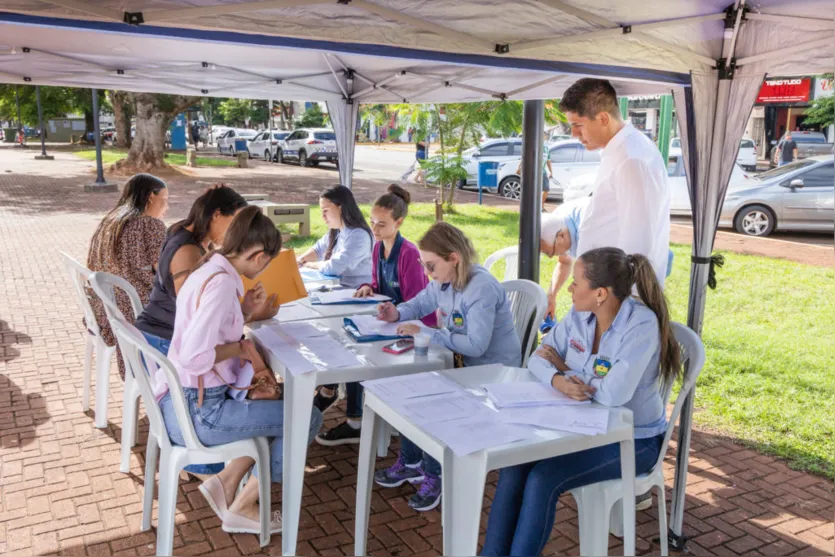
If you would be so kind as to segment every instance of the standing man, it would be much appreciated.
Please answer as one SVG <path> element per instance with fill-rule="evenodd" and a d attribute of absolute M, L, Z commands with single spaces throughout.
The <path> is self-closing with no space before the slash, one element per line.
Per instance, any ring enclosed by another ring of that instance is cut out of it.
<path fill-rule="evenodd" d="M 796 142 L 792 138 L 791 131 L 787 131 L 781 146 L 778 164 L 778 168 L 795 161 L 798 159 L 798 150 Z"/>
<path fill-rule="evenodd" d="M 667 169 L 658 149 L 649 138 L 622 120 L 615 90 L 607 80 L 584 78 L 573 84 L 565 93 L 559 107 L 565 114 L 573 135 L 589 150 L 602 149 L 602 161 L 598 172 L 593 196 L 582 220 L 578 234 L 577 256 L 597 247 L 617 247 L 629 254 L 638 253 L 646 256 L 653 266 L 659 283 L 663 286 L 668 263 L 670 217 Z"/>

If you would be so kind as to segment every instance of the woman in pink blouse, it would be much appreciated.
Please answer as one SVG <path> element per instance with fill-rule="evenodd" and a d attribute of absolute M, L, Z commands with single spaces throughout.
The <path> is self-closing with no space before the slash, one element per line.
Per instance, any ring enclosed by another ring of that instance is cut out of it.
<path fill-rule="evenodd" d="M 280 482 L 282 472 L 283 400 L 246 400 L 246 391 L 233 388 L 249 386 L 254 374 L 267 367 L 250 340 L 243 340 L 243 324 L 268 302 L 260 283 L 252 290 L 245 292 L 240 274 L 254 280 L 278 253 L 281 247 L 280 233 L 275 226 L 257 207 L 251 206 L 240 211 L 231 223 L 220 249 L 208 255 L 186 280 L 177 297 L 174 331 L 168 357 L 177 369 L 197 437 L 207 447 L 259 436 L 271 436 L 271 476 L 273 482 Z M 232 461 L 219 473 L 203 483 L 199 488 L 222 521 L 223 530 L 230 533 L 260 533 L 257 481 L 251 479 L 236 497 L 237 488 L 243 477 L 254 465 L 252 458 L 244 457 Z M 157 394 L 171 442 L 185 445 L 166 385 L 159 371 L 156 377 Z M 311 420 L 310 441 L 317 434 L 322 422 L 321 413 L 314 409 Z M 270 527 L 273 533 L 281 532 L 281 516 L 276 510 Z"/>

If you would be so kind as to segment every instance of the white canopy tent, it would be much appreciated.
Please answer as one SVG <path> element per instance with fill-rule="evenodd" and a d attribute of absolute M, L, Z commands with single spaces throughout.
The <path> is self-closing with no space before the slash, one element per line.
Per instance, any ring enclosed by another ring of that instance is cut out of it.
<path fill-rule="evenodd" d="M 189 0 L 0 0 L 0 81 L 202 95 L 327 101 L 338 140 L 341 182 L 350 186 L 358 102 L 464 102 L 489 99 L 537 99 L 557 97 L 580 76 L 597 76 L 611 79 L 620 95 L 674 93 L 694 214 L 694 235 L 688 325 L 700 333 L 716 224 L 744 128 L 763 77 L 822 73 L 835 70 L 835 6 L 831 0 L 762 0 L 750 7 L 745 0 L 571 0 L 423 0 L 257 0 L 253 1 Z M 520 275 L 538 279 L 538 177 L 532 172 L 521 209 Z M 681 539 L 692 399 L 682 413 L 671 525 L 674 542 Z M 525 156 L 536 157 L 540 139 L 530 132 Z M 295 549 L 295 534 L 284 532 L 285 554 Z"/>

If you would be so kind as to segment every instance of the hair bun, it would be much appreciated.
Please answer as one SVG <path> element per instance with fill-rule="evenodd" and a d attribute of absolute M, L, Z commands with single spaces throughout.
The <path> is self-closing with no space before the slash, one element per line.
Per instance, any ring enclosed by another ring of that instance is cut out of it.
<path fill-rule="evenodd" d="M 392 184 L 388 187 L 387 191 L 392 194 L 404 200 L 406 204 L 409 204 L 411 200 L 411 196 L 409 192 L 403 188 L 396 184 Z"/>

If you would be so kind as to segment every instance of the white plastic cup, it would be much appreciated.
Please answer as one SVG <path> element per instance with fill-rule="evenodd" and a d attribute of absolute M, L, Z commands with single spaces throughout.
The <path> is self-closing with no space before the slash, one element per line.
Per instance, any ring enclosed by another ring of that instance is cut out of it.
<path fill-rule="evenodd" d="M 431 340 L 431 335 L 424 333 L 420 333 L 414 336 L 415 355 L 423 356 L 428 355 L 429 347 Z"/>

